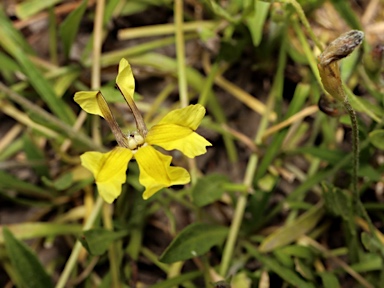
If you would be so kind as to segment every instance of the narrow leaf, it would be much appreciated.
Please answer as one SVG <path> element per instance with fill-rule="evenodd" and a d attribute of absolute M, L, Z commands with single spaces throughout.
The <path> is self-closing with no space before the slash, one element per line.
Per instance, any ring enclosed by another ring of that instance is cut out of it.
<path fill-rule="evenodd" d="M 28 182 L 25 182 L 11 175 L 4 171 L 0 171 L 0 189 L 5 190 L 16 190 L 18 193 L 30 196 L 35 196 L 45 198 L 52 198 L 52 194 L 48 191 L 40 187 L 34 185 Z"/>
<path fill-rule="evenodd" d="M 115 232 L 100 228 L 99 228 L 88 230 L 83 232 L 85 233 L 79 238 L 79 240 L 91 255 L 101 255 L 105 253 L 109 246 L 112 242 L 123 237 L 129 233 L 126 231 L 121 231 Z"/>
<path fill-rule="evenodd" d="M 57 97 L 51 85 L 48 81 L 30 60 L 26 52 L 29 52 L 28 46 L 23 46 L 15 40 L 14 34 L 18 35 L 19 33 L 12 25 L 12 24 L 8 18 L 0 8 L 0 46 L 13 57 L 21 67 L 22 71 L 28 78 L 31 84 L 41 98 L 45 101 L 48 106 L 59 118 L 67 123 L 74 123 L 74 114 L 64 102 L 63 100 Z"/>
<path fill-rule="evenodd" d="M 35 172 L 40 176 L 44 176 L 48 177 L 49 175 L 49 170 L 47 164 L 47 162 L 44 156 L 44 149 L 42 149 L 36 145 L 36 144 L 33 140 L 31 135 L 26 134 L 25 133 L 23 137 L 24 143 L 24 150 L 26 154 L 28 161 L 29 161 L 33 164 Z"/>
<path fill-rule="evenodd" d="M 82 225 L 68 224 L 46 223 L 42 223 L 36 222 L 32 223 L 24 222 L 25 223 L 17 224 L 7 225 L 7 229 L 9 229 L 17 238 L 22 240 L 27 239 L 31 239 L 41 237 L 46 237 L 59 235 L 72 234 L 79 234 L 82 229 Z M 0 226 L 0 244 L 4 243 L 4 237 L 3 233 L 2 226 Z"/>
<path fill-rule="evenodd" d="M 282 227 L 274 232 L 264 239 L 259 248 L 260 252 L 269 252 L 279 247 L 281 247 L 294 241 L 303 235 L 309 232 L 315 227 L 322 217 L 324 213 L 324 209 L 322 204 L 320 203 L 308 211 L 303 214 L 298 218 L 294 221 L 285 226 Z"/>
<path fill-rule="evenodd" d="M 307 288 L 314 288 L 314 285 L 302 279 L 298 274 L 294 272 L 290 269 L 283 266 L 275 259 L 271 257 L 262 255 L 258 250 L 249 243 L 245 243 L 245 246 L 249 253 L 251 255 L 258 259 L 261 262 L 270 270 L 277 274 L 277 275 L 290 284 L 294 287 Z"/>
<path fill-rule="evenodd" d="M 63 42 L 65 56 L 68 57 L 73 43 L 77 34 L 83 15 L 87 7 L 87 0 L 83 0 L 81 4 L 74 10 L 68 15 L 61 25 L 59 31 L 61 37 Z"/>
<path fill-rule="evenodd" d="M 52 282 L 49 276 L 33 251 L 25 244 L 14 237 L 10 230 L 5 227 L 4 226 L 3 231 L 5 241 L 5 245 L 8 257 L 10 258 L 12 264 L 15 271 L 18 276 L 18 280 L 22 283 L 24 287 L 35 288 L 39 288 L 44 287 L 48 288 L 53 286 Z"/>
<path fill-rule="evenodd" d="M 47 0 L 43 1 L 39 0 L 30 0 L 26 1 L 22 1 L 21 3 L 17 4 L 15 9 L 16 11 L 17 16 L 21 19 L 25 19 L 35 14 L 60 2 L 62 1 L 60 0 Z"/>
<path fill-rule="evenodd" d="M 228 228 L 226 227 L 211 224 L 199 223 L 195 223 L 190 225 L 180 232 L 167 248 L 161 256 L 160 261 L 164 263 L 172 263 L 189 259 L 202 255 L 209 251 L 213 246 L 222 244 L 228 232 Z"/>
<path fill-rule="evenodd" d="M 253 43 L 253 44 L 256 48 L 260 43 L 262 39 L 263 31 L 264 24 L 267 17 L 270 5 L 270 3 L 268 3 L 260 1 L 254 1 L 254 11 L 248 16 L 246 20 L 249 31 L 250 30 Z"/>
<path fill-rule="evenodd" d="M 371 143 L 377 148 L 381 150 L 384 150 L 384 130 L 382 129 L 378 130 L 376 130 L 370 133 L 369 134 L 369 138 Z"/>
<path fill-rule="evenodd" d="M 321 278 L 323 284 L 322 287 L 336 288 L 340 288 L 340 285 L 337 278 L 335 274 L 328 272 L 322 272 L 319 274 Z"/>

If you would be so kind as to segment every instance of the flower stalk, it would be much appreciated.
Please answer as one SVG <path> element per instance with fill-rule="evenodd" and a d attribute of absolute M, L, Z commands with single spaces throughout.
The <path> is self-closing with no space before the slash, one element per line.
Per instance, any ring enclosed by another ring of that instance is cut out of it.
<path fill-rule="evenodd" d="M 321 79 L 325 89 L 337 102 L 341 103 L 347 112 L 350 118 L 352 131 L 352 156 L 353 160 L 352 165 L 352 189 L 353 201 L 356 212 L 364 217 L 370 228 L 372 235 L 376 235 L 374 227 L 370 218 L 365 208 L 360 199 L 360 195 L 358 189 L 358 174 L 357 176 L 359 165 L 359 144 L 358 123 L 356 113 L 351 105 L 342 85 L 338 61 L 352 53 L 362 42 L 364 37 L 364 33 L 357 30 L 352 30 L 343 34 L 329 44 L 329 45 L 318 58 L 319 62 L 318 67 Z"/>
<path fill-rule="evenodd" d="M 359 194 L 357 184 L 357 175 L 359 164 L 359 147 L 358 124 L 356 114 L 350 103 L 342 85 L 342 83 L 338 61 L 346 57 L 350 54 L 362 43 L 364 36 L 363 32 L 356 30 L 352 30 L 343 34 L 329 44 L 319 57 L 319 61 L 318 68 L 323 85 L 325 89 L 335 100 L 343 105 L 349 116 L 351 121 L 352 133 L 353 166 L 352 177 L 352 189 L 355 199 L 359 199 Z"/>

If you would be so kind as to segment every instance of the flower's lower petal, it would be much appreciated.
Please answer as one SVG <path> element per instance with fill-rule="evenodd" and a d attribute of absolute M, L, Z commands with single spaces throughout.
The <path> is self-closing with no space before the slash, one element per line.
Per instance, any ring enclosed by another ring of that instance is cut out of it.
<path fill-rule="evenodd" d="M 111 151 L 107 153 L 93 152 L 87 152 L 80 156 L 82 165 L 93 173 L 98 189 L 99 194 L 106 202 L 111 203 L 121 194 L 121 186 L 126 180 L 126 172 L 128 163 L 133 156 L 132 152 L 128 149 L 120 147 L 116 147 Z"/>
<path fill-rule="evenodd" d="M 195 105 L 190 105 L 186 107 L 181 109 L 177 109 L 170 112 L 162 118 L 158 124 L 175 124 L 181 126 L 187 127 L 193 130 L 196 130 L 205 114 L 206 111 L 203 105 L 198 104 Z"/>
<path fill-rule="evenodd" d="M 152 127 L 148 133 L 146 140 L 150 145 L 157 145 L 167 150 L 171 150 L 176 149 L 180 151 L 185 155 L 190 158 L 206 153 L 206 146 L 211 146 L 211 143 L 206 140 L 205 138 L 194 132 L 190 128 L 186 127 L 179 126 L 174 124 L 159 124 Z"/>
<path fill-rule="evenodd" d="M 145 188 L 143 198 L 147 199 L 161 189 L 167 187 L 174 185 L 182 185 L 190 182 L 190 176 L 187 170 L 183 168 L 170 166 L 172 158 L 159 152 L 151 146 L 146 146 L 139 149 L 135 155 L 140 171 L 139 181 Z"/>
<path fill-rule="evenodd" d="M 74 97 L 74 101 L 79 104 L 82 109 L 88 113 L 98 115 L 102 117 L 103 117 L 103 115 L 99 106 L 97 102 L 97 97 L 98 91 L 80 91 L 82 92 L 77 92 Z"/>

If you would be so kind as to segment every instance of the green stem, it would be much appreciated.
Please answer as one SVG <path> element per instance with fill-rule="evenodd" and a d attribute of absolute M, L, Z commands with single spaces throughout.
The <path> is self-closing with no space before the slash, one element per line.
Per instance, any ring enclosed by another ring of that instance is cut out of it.
<path fill-rule="evenodd" d="M 242 193 L 239 197 L 237 202 L 233 219 L 228 236 L 227 241 L 224 248 L 222 260 L 219 273 L 223 277 L 225 277 L 229 267 L 230 262 L 232 258 L 233 252 L 240 228 L 247 203 L 248 194 Z M 271 111 L 275 103 L 275 89 L 273 89 L 269 95 L 268 101 L 266 106 L 267 110 L 266 113 L 261 114 L 263 115 L 260 123 L 258 131 L 255 137 L 255 144 L 257 145 L 261 144 L 263 135 L 267 127 L 269 122 L 268 117 L 269 113 L 268 112 Z M 247 166 L 245 175 L 243 183 L 246 187 L 251 187 L 252 185 L 256 169 L 258 165 L 259 156 L 256 154 L 252 154 L 249 159 Z"/>
<path fill-rule="evenodd" d="M 283 0 L 279 2 L 287 3 L 291 4 L 293 6 L 297 13 L 300 19 L 304 26 L 307 30 L 311 38 L 314 42 L 317 47 L 322 51 L 323 50 L 323 46 L 316 36 L 315 35 L 309 23 L 301 6 L 296 0 Z"/>
<path fill-rule="evenodd" d="M 260 115 L 263 115 L 254 141 L 256 145 L 260 145 L 265 131 L 268 125 L 270 112 L 272 111 L 277 99 L 280 99 L 282 91 L 284 70 L 286 53 L 285 46 L 286 41 L 284 39 L 279 55 L 277 72 L 273 82 L 273 86 L 269 94 L 266 106 L 266 111 Z M 237 202 L 233 219 L 228 236 L 227 241 L 224 248 L 223 255 L 219 272 L 222 277 L 226 276 L 233 254 L 234 249 L 240 228 L 247 203 L 248 195 L 243 193 L 239 197 Z M 247 166 L 243 183 L 247 187 L 252 187 L 255 175 L 256 169 L 258 165 L 259 157 L 257 154 L 252 154 L 249 159 Z"/>
<path fill-rule="evenodd" d="M 352 186 L 352 191 L 356 199 L 359 199 L 359 194 L 357 185 L 359 161 L 359 145 L 358 124 L 356 114 L 350 103 L 347 96 L 346 98 L 345 96 L 343 104 L 346 110 L 349 115 L 351 121 L 352 133 L 352 150 L 353 155 Z"/>
<path fill-rule="evenodd" d="M 105 4 L 105 0 L 97 0 L 96 11 L 94 22 L 93 45 L 92 70 L 91 83 L 91 88 L 94 90 L 99 89 L 100 85 L 100 66 L 101 50 L 103 39 L 102 40 L 103 26 L 103 19 Z"/>
<path fill-rule="evenodd" d="M 358 123 L 356 114 L 347 97 L 345 97 L 343 104 L 346 110 L 349 115 L 351 121 L 352 133 L 352 145 L 353 161 L 352 166 L 353 164 L 352 177 L 352 184 L 353 202 L 355 206 L 356 213 L 361 215 L 365 219 L 368 224 L 371 233 L 373 237 L 377 237 L 374 226 L 363 204 L 360 199 L 360 195 L 358 189 L 358 179 L 359 157 L 359 146 Z"/>
<path fill-rule="evenodd" d="M 175 31 L 176 43 L 177 65 L 177 69 L 179 88 L 179 95 L 182 108 L 188 106 L 189 100 L 188 100 L 186 71 L 185 54 L 185 50 L 183 28 L 183 0 L 175 0 L 174 4 L 175 18 Z"/>
<path fill-rule="evenodd" d="M 100 61 L 103 38 L 102 36 L 103 30 L 103 19 L 105 4 L 105 0 L 97 0 L 96 7 L 96 12 L 94 20 L 93 43 L 92 67 L 91 80 L 91 89 L 96 90 L 100 88 L 100 75 L 101 71 L 100 66 Z M 100 132 L 100 117 L 94 115 L 92 118 L 93 135 L 93 139 L 97 144 L 102 145 L 102 138 Z"/>
<path fill-rule="evenodd" d="M 114 288 L 119 288 L 121 287 L 119 279 L 120 279 L 119 275 L 118 258 L 116 251 L 117 248 L 116 241 L 111 243 L 108 249 L 108 254 L 110 270 L 112 286 Z M 112 207 L 109 203 L 104 203 L 102 211 L 104 226 L 107 230 L 113 231 L 114 227 L 113 228 L 112 211 Z"/>
<path fill-rule="evenodd" d="M 219 272 L 221 276 L 225 277 L 228 270 L 229 266 L 233 253 L 235 245 L 243 217 L 247 202 L 248 195 L 241 194 L 237 202 L 234 215 L 223 253 L 223 255 Z M 258 155 L 254 154 L 250 158 L 247 166 L 244 184 L 252 185 L 253 176 L 257 166 L 258 159 Z"/>
<path fill-rule="evenodd" d="M 71 254 L 57 283 L 55 287 L 56 288 L 64 288 L 72 271 L 77 263 L 78 257 L 80 252 L 82 248 L 82 244 L 78 239 L 75 244 Z M 93 225 L 102 207 L 104 201 L 103 200 L 99 195 L 93 209 L 83 228 L 83 231 L 90 229 Z"/>
<path fill-rule="evenodd" d="M 148 37 L 158 36 L 162 36 L 175 33 L 177 28 L 174 24 L 170 23 L 171 24 L 165 24 L 151 25 L 134 28 L 121 29 L 118 33 L 118 37 L 120 41 L 124 40 Z M 197 32 L 202 29 L 214 30 L 220 23 L 216 21 L 195 21 L 193 22 L 189 22 L 184 24 L 181 28 L 183 33 L 193 32 Z"/>

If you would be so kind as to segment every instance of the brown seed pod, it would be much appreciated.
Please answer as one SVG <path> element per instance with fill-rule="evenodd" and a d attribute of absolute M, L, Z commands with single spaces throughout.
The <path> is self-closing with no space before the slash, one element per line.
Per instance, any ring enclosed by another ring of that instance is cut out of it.
<path fill-rule="evenodd" d="M 323 51 L 318 58 L 319 61 L 318 66 L 320 76 L 325 90 L 334 98 L 339 101 L 343 102 L 346 96 L 342 87 L 341 77 L 339 69 L 338 60 L 339 60 L 349 55 L 362 41 L 364 37 L 364 33 L 357 30 L 353 30 L 343 34 L 339 37 L 330 43 L 324 51 Z"/>
<path fill-rule="evenodd" d="M 332 62 L 337 61 L 347 56 L 352 53 L 357 46 L 360 45 L 364 37 L 364 32 L 357 30 L 352 30 L 341 35 L 336 39 L 330 43 L 319 57 L 319 62 L 321 66 L 327 66 Z"/>

